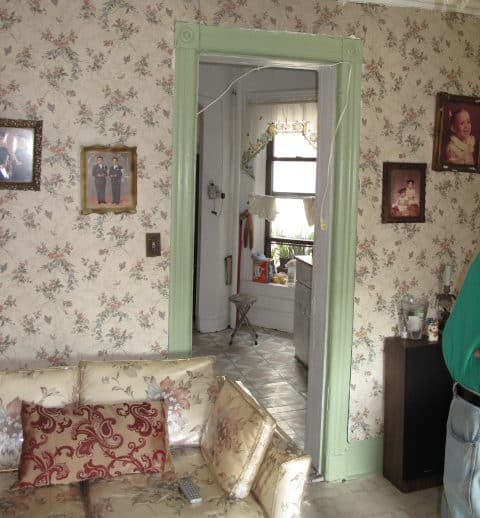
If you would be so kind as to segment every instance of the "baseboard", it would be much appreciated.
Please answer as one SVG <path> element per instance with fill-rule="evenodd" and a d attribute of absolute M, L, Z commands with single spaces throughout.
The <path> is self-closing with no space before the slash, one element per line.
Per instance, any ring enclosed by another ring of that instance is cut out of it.
<path fill-rule="evenodd" d="M 359 478 L 369 474 L 382 473 L 383 455 L 383 435 L 375 438 L 358 441 L 353 441 L 349 443 L 345 451 L 332 455 L 326 459 L 325 480 L 330 481 Z"/>
<path fill-rule="evenodd" d="M 347 478 L 354 478 L 373 473 L 381 473 L 383 465 L 383 435 L 377 438 L 362 440 L 364 441 L 352 441 L 349 446 L 348 459 L 348 469 Z"/>
<path fill-rule="evenodd" d="M 229 323 L 228 318 L 228 314 L 226 313 L 222 315 L 209 316 L 205 316 L 197 315 L 195 328 L 201 333 L 208 333 L 217 332 L 223 330 L 227 328 Z"/>

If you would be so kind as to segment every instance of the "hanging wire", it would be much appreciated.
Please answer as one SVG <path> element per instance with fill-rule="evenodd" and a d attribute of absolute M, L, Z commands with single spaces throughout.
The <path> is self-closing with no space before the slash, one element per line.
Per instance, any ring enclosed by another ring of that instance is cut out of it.
<path fill-rule="evenodd" d="M 352 70 L 351 62 L 340 62 L 335 64 L 349 64 L 349 70 L 347 82 L 346 99 L 344 106 L 337 122 L 331 142 L 327 171 L 327 184 L 322 197 L 320 209 L 320 230 L 326 231 L 327 223 L 323 216 L 325 202 L 331 187 L 332 175 L 332 166 L 335 142 L 338 131 L 347 109 L 349 102 L 349 95 Z"/>
<path fill-rule="evenodd" d="M 346 94 L 346 101 L 339 117 L 332 137 L 327 168 L 327 184 L 322 196 L 320 210 L 320 230 L 326 231 L 327 223 L 323 216 L 325 203 L 326 199 L 331 187 L 332 177 L 332 166 L 335 142 L 338 131 L 347 109 L 349 102 L 349 95 L 352 71 L 352 66 L 350 62 L 342 61 L 341 61 L 330 64 L 320 64 L 317 68 L 330 68 L 342 64 L 347 64 L 349 67 Z M 268 65 L 264 65 L 249 70 L 232 80 L 229 85 L 225 88 L 223 92 L 203 108 L 197 112 L 197 116 L 205 111 L 223 98 L 228 93 L 232 86 L 245 77 L 246 77 L 252 73 L 263 69 L 274 68 L 279 68 L 278 66 Z"/>
<path fill-rule="evenodd" d="M 205 111 L 224 97 L 229 91 L 232 86 L 245 77 L 256 71 L 263 69 L 270 68 L 278 68 L 270 65 L 266 65 L 264 66 L 260 66 L 249 70 L 236 78 L 227 86 L 223 92 L 212 101 L 199 111 L 197 112 L 197 116 Z"/>

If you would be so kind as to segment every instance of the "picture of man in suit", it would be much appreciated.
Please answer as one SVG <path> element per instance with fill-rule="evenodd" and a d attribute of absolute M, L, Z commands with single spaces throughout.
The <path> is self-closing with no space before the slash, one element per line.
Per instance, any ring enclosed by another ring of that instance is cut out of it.
<path fill-rule="evenodd" d="M 98 204 L 106 204 L 106 182 L 108 171 L 108 167 L 103 162 L 103 156 L 98 155 L 96 159 L 96 163 L 92 169 L 92 175 L 95 179 L 95 185 L 97 196 L 97 200 Z"/>
<path fill-rule="evenodd" d="M 112 195 L 112 203 L 117 205 L 120 203 L 121 185 L 122 178 L 123 174 L 123 168 L 119 165 L 117 157 L 112 157 L 112 165 L 109 170 L 109 177 L 111 181 Z"/>
<path fill-rule="evenodd" d="M 137 182 L 136 159 L 136 149 L 123 146 L 90 146 L 82 148 L 81 165 L 81 192 L 82 214 L 89 214 L 93 212 L 102 214 L 107 213 L 136 212 L 136 192 Z"/>

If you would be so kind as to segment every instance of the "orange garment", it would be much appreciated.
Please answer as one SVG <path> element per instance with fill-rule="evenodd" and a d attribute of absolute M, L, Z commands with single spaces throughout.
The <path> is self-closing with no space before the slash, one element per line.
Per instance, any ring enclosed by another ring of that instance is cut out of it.
<path fill-rule="evenodd" d="M 246 247 L 248 246 L 250 250 L 253 249 L 253 221 L 251 213 L 247 210 L 246 210 L 240 214 L 240 221 L 245 220 L 244 232 L 243 237 L 243 246 Z"/>

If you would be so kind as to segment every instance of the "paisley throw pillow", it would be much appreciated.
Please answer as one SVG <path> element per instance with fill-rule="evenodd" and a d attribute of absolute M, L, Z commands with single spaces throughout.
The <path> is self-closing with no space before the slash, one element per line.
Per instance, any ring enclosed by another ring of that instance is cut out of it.
<path fill-rule="evenodd" d="M 133 402 L 117 404 L 98 404 L 49 408 L 25 402 L 22 403 L 22 420 L 24 439 L 19 468 L 19 479 L 14 488 L 34 487 L 75 482 L 99 477 L 108 478 L 130 473 L 162 473 L 174 471 L 169 450 L 167 426 L 167 406 L 163 400 L 147 402 Z"/>

